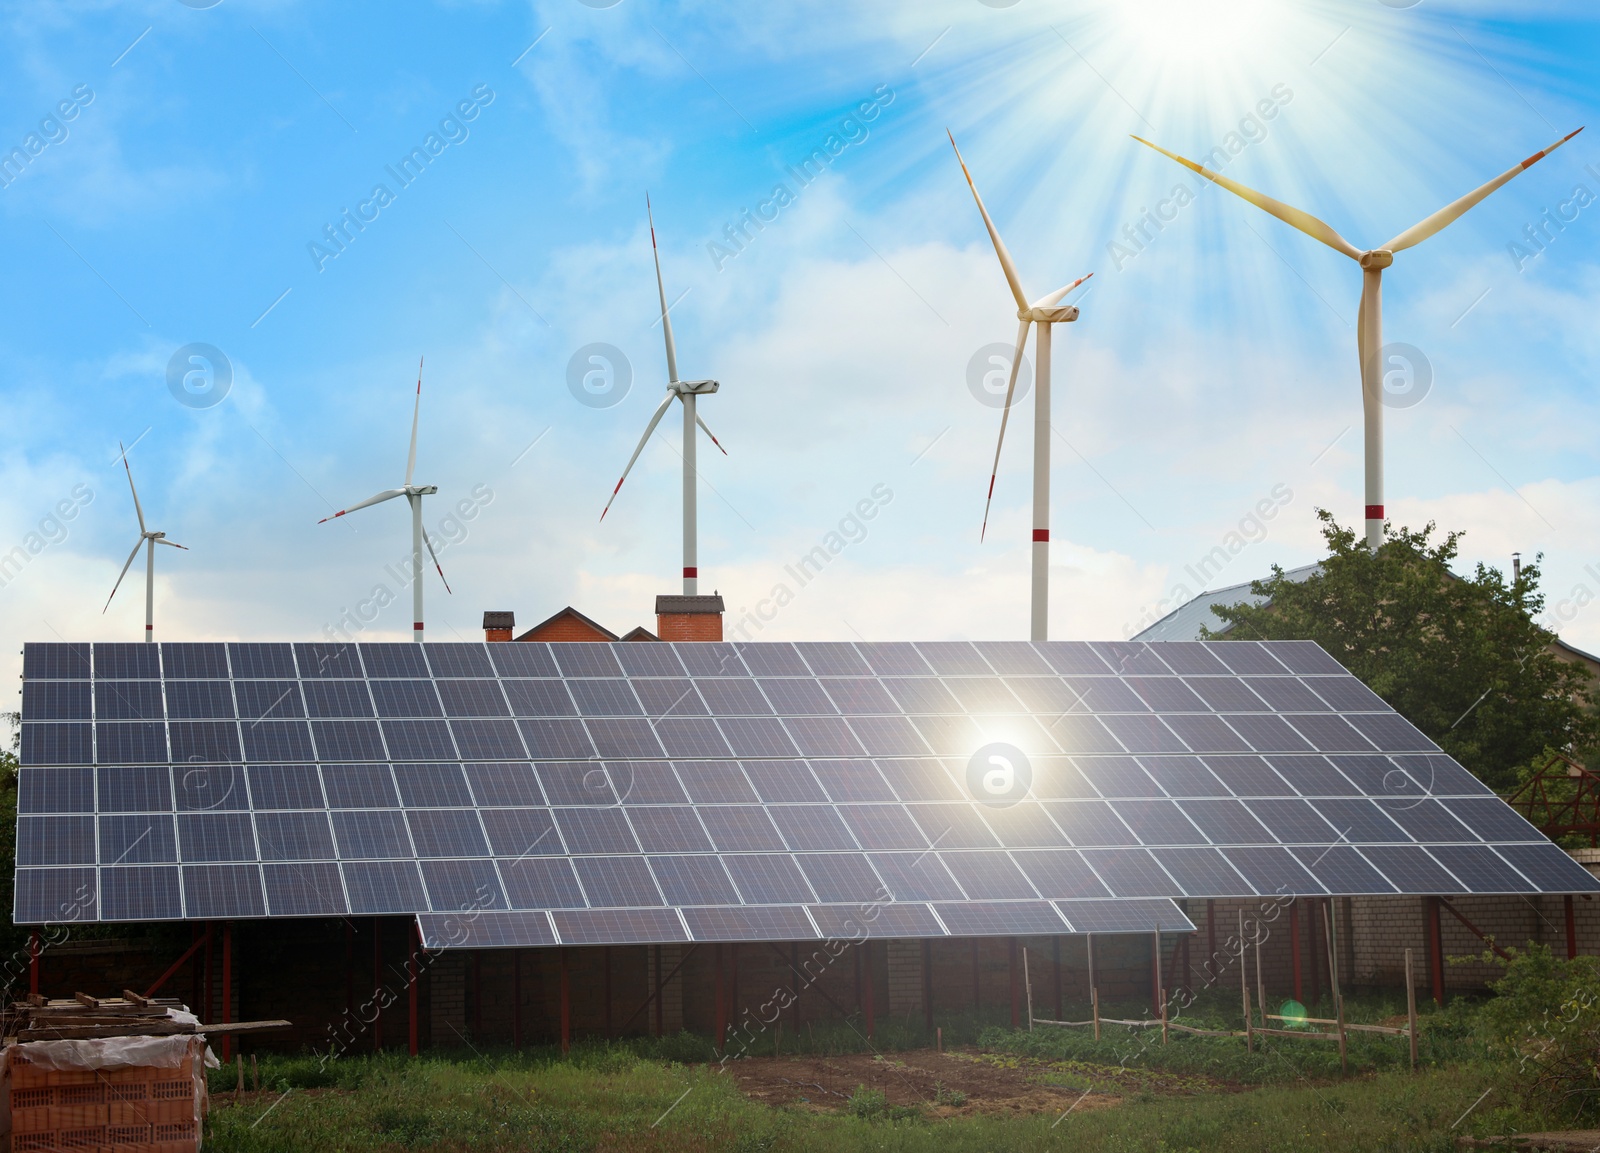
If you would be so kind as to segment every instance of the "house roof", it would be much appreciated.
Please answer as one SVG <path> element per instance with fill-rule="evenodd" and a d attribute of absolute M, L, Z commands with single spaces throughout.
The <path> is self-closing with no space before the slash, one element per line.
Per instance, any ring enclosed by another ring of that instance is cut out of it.
<path fill-rule="evenodd" d="M 568 605 L 515 639 L 521 641 L 536 639 L 540 631 L 564 620 L 574 621 L 599 633 L 604 640 L 615 641 L 619 639 L 615 633 Z"/>
<path fill-rule="evenodd" d="M 1130 639 L 1136 641 L 1190 641 L 1199 639 L 1201 627 L 1209 628 L 1214 634 L 1221 635 L 1231 628 L 1211 611 L 1212 607 L 1245 603 L 1256 607 L 1271 599 L 1251 592 L 1251 581 L 1201 593 Z M 1312 564 L 1285 571 L 1285 578 L 1298 582 L 1308 579 L 1320 570 L 1320 564 Z"/>
<path fill-rule="evenodd" d="M 657 595 L 655 603 L 656 615 L 669 614 L 720 614 L 724 612 L 724 601 L 720 595 Z"/>

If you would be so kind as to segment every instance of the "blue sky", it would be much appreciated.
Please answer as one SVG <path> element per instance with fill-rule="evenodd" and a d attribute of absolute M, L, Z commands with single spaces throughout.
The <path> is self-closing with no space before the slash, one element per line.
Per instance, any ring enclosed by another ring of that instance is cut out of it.
<path fill-rule="evenodd" d="M 1112 246 L 1184 176 L 1129 133 L 1195 156 L 1243 132 L 1229 175 L 1320 215 L 1359 245 L 1373 246 L 1594 117 L 1597 23 L 1589 5 L 1404 1 L 1048 4 L 1041 0 L 779 5 L 582 0 L 414 5 L 155 0 L 0 8 L 0 151 L 24 150 L 0 191 L 8 273 L 0 285 L 7 447 L 0 455 L 0 553 L 24 548 L 0 588 L 3 639 L 136 639 L 143 630 L 142 571 L 100 612 L 137 530 L 116 447 L 125 440 L 149 521 L 191 549 L 158 556 L 156 627 L 161 639 L 315 638 L 385 586 L 397 601 L 362 625 L 365 640 L 408 636 L 409 597 L 390 573 L 410 550 L 404 505 L 389 503 L 322 526 L 319 517 L 402 479 L 417 358 L 426 354 L 418 480 L 440 485 L 426 516 L 454 592 L 427 584 L 430 636 L 476 638 L 483 609 L 514 609 L 525 626 L 569 603 L 618 630 L 649 623 L 654 594 L 678 590 L 678 422 L 665 421 L 603 525 L 598 515 L 665 382 L 643 201 L 652 196 L 684 374 L 724 382 L 700 409 L 729 452 L 701 448 L 701 573 L 737 616 L 788 582 L 793 600 L 751 635 L 770 639 L 1023 637 L 1027 626 L 1028 400 L 1009 434 L 987 542 L 977 534 L 999 415 L 968 390 L 973 355 L 1016 332 L 1009 296 L 943 132 L 951 127 L 1034 296 L 1093 270 L 1081 320 L 1056 336 L 1052 636 L 1118 638 L 1199 587 L 1185 573 L 1266 499 L 1275 514 L 1209 583 L 1233 583 L 1319 554 L 1314 507 L 1359 517 L 1361 434 L 1353 323 L 1361 277 L 1352 263 L 1213 187 L 1132 255 Z M 1421 350 L 1433 379 L 1420 404 L 1388 409 L 1388 506 L 1395 521 L 1466 529 L 1464 556 L 1500 565 L 1541 551 L 1564 637 L 1600 650 L 1600 549 L 1594 389 L 1600 205 L 1573 201 L 1578 185 L 1600 196 L 1600 135 L 1591 129 L 1398 262 L 1385 278 L 1386 338 Z M 589 343 L 615 345 L 631 366 L 632 388 L 611 407 L 581 405 L 567 386 L 569 360 Z M 218 404 L 181 403 L 166 380 L 175 352 L 197 342 L 222 350 L 233 380 Z M 801 588 L 784 572 L 866 500 L 876 507 L 819 578 Z M 782 185 L 791 199 L 732 256 L 726 232 Z M 1544 211 L 1574 215 L 1531 257 L 1512 248 Z M 329 257 L 325 230 L 346 210 L 376 215 Z M 826 173 L 802 185 L 788 169 L 839 139 Z M 390 170 L 432 136 L 436 156 L 405 185 Z"/>

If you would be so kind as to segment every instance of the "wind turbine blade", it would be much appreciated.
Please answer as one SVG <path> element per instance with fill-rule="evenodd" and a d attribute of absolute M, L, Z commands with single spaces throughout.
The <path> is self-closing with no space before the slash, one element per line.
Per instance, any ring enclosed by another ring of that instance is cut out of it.
<path fill-rule="evenodd" d="M 1580 128 L 1513 167 L 1504 173 L 1418 223 L 1388 242 L 1384 247 L 1391 252 L 1397 252 L 1415 245 L 1439 232 L 1511 179 L 1560 147 L 1584 129 Z"/>
<path fill-rule="evenodd" d="M 147 531 L 141 507 L 126 456 L 126 451 L 119 440 L 119 447 L 122 451 L 122 456 L 134 501 L 140 529 L 142 534 Z"/>
<path fill-rule="evenodd" d="M 447 580 L 444 576 L 436 554 L 426 531 L 424 529 L 423 536 L 423 540 L 439 574 L 446 588 L 448 594 L 453 595 Z"/>
<path fill-rule="evenodd" d="M 357 503 L 352 505 L 318 521 L 319 524 L 344 516 L 354 511 L 400 496 L 406 495 L 406 491 L 403 487 L 384 491 Z"/>
<path fill-rule="evenodd" d="M 1092 272 L 1079 278 L 1070 284 L 1054 292 L 1034 303 L 1031 307 L 1036 308 L 1048 308 L 1053 307 L 1066 295 L 1093 276 Z"/>
<path fill-rule="evenodd" d="M 1016 381 L 1030 325 L 1029 321 L 1021 321 L 1008 384 L 990 483 L 986 499 L 983 523 L 980 535 L 980 542 L 986 537 L 986 527 L 998 470 L 998 466 Z"/>
<path fill-rule="evenodd" d="M 409 487 L 412 483 L 416 459 L 418 430 L 418 420 L 420 412 L 420 395 L 423 358 L 419 358 L 419 374 L 416 391 L 413 421 L 407 467 L 405 477 L 405 485 Z"/>
<path fill-rule="evenodd" d="M 696 423 L 706 434 L 724 455 L 727 455 L 726 450 L 711 431 L 704 420 L 696 411 Z"/>
<path fill-rule="evenodd" d="M 947 130 L 947 135 L 950 139 L 965 177 L 974 197 L 994 246 L 1009 286 L 1020 310 L 1027 307 L 1019 276 L 1014 262 L 999 234 L 978 192 L 951 133 Z"/>
<path fill-rule="evenodd" d="M 1319 218 L 1267 196 L 1135 135 L 1134 139 L 1199 174 L 1306 234 L 1353 259 L 1359 260 L 1362 252 Z"/>
<path fill-rule="evenodd" d="M 667 408 L 675 398 L 676 394 L 670 391 L 655 411 L 645 431 L 627 464 L 602 513 L 602 522 L 631 469 L 662 418 Z"/>
<path fill-rule="evenodd" d="M 672 331 L 668 307 L 665 297 L 664 288 L 650 202 L 647 193 L 647 218 L 649 223 L 659 296 L 669 378 L 669 382 L 678 382 L 678 375 L 676 364 L 675 343 Z"/>
<path fill-rule="evenodd" d="M 131 566 L 140 549 L 144 545 L 145 537 L 141 534 L 117 580 L 102 612 L 104 614 L 107 610 L 122 580 Z"/>
<path fill-rule="evenodd" d="M 184 550 L 189 551 L 187 547 L 176 542 L 162 537 L 155 538 L 157 544 L 164 545 Z"/>

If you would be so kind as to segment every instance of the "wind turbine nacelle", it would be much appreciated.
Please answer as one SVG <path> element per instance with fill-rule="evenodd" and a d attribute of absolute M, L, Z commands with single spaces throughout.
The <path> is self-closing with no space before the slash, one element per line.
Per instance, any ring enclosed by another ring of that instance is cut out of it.
<path fill-rule="evenodd" d="M 438 490 L 437 486 L 430 486 L 407 486 L 407 491 L 409 495 L 429 495 L 436 494 Z"/>
<path fill-rule="evenodd" d="M 694 381 L 679 381 L 671 383 L 668 387 L 672 391 L 680 395 L 692 394 L 697 395 L 716 393 L 720 387 L 719 381 L 706 379 Z"/>
<path fill-rule="evenodd" d="M 1376 249 L 1362 253 L 1359 259 L 1360 266 L 1364 269 L 1376 269 L 1381 270 L 1389 267 L 1393 264 L 1394 256 L 1392 251 L 1381 249 Z"/>
<path fill-rule="evenodd" d="M 1065 323 L 1075 321 L 1079 316 L 1079 309 L 1075 306 L 1064 306 L 1045 308 L 1035 307 L 1018 311 L 1018 318 L 1024 321 L 1043 324 Z"/>

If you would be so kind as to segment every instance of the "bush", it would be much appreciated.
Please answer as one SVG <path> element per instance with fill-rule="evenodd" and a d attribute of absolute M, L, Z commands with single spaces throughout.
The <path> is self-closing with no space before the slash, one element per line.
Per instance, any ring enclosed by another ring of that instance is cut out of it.
<path fill-rule="evenodd" d="M 1498 996 L 1483 1007 L 1483 1018 L 1491 1048 L 1511 1063 L 1511 1088 L 1530 1110 L 1546 1109 L 1560 1117 L 1578 1121 L 1600 1118 L 1600 958 L 1584 956 L 1569 960 L 1556 957 L 1547 946 L 1530 944 L 1526 949 L 1512 950 L 1502 978 L 1490 984 Z"/>
<path fill-rule="evenodd" d="M 870 1121 L 885 1120 L 894 1121 L 919 1119 L 922 1115 L 920 1108 L 913 1106 L 890 1106 L 882 1090 L 871 1089 L 859 1084 L 846 1106 L 849 1112 L 859 1118 Z"/>

